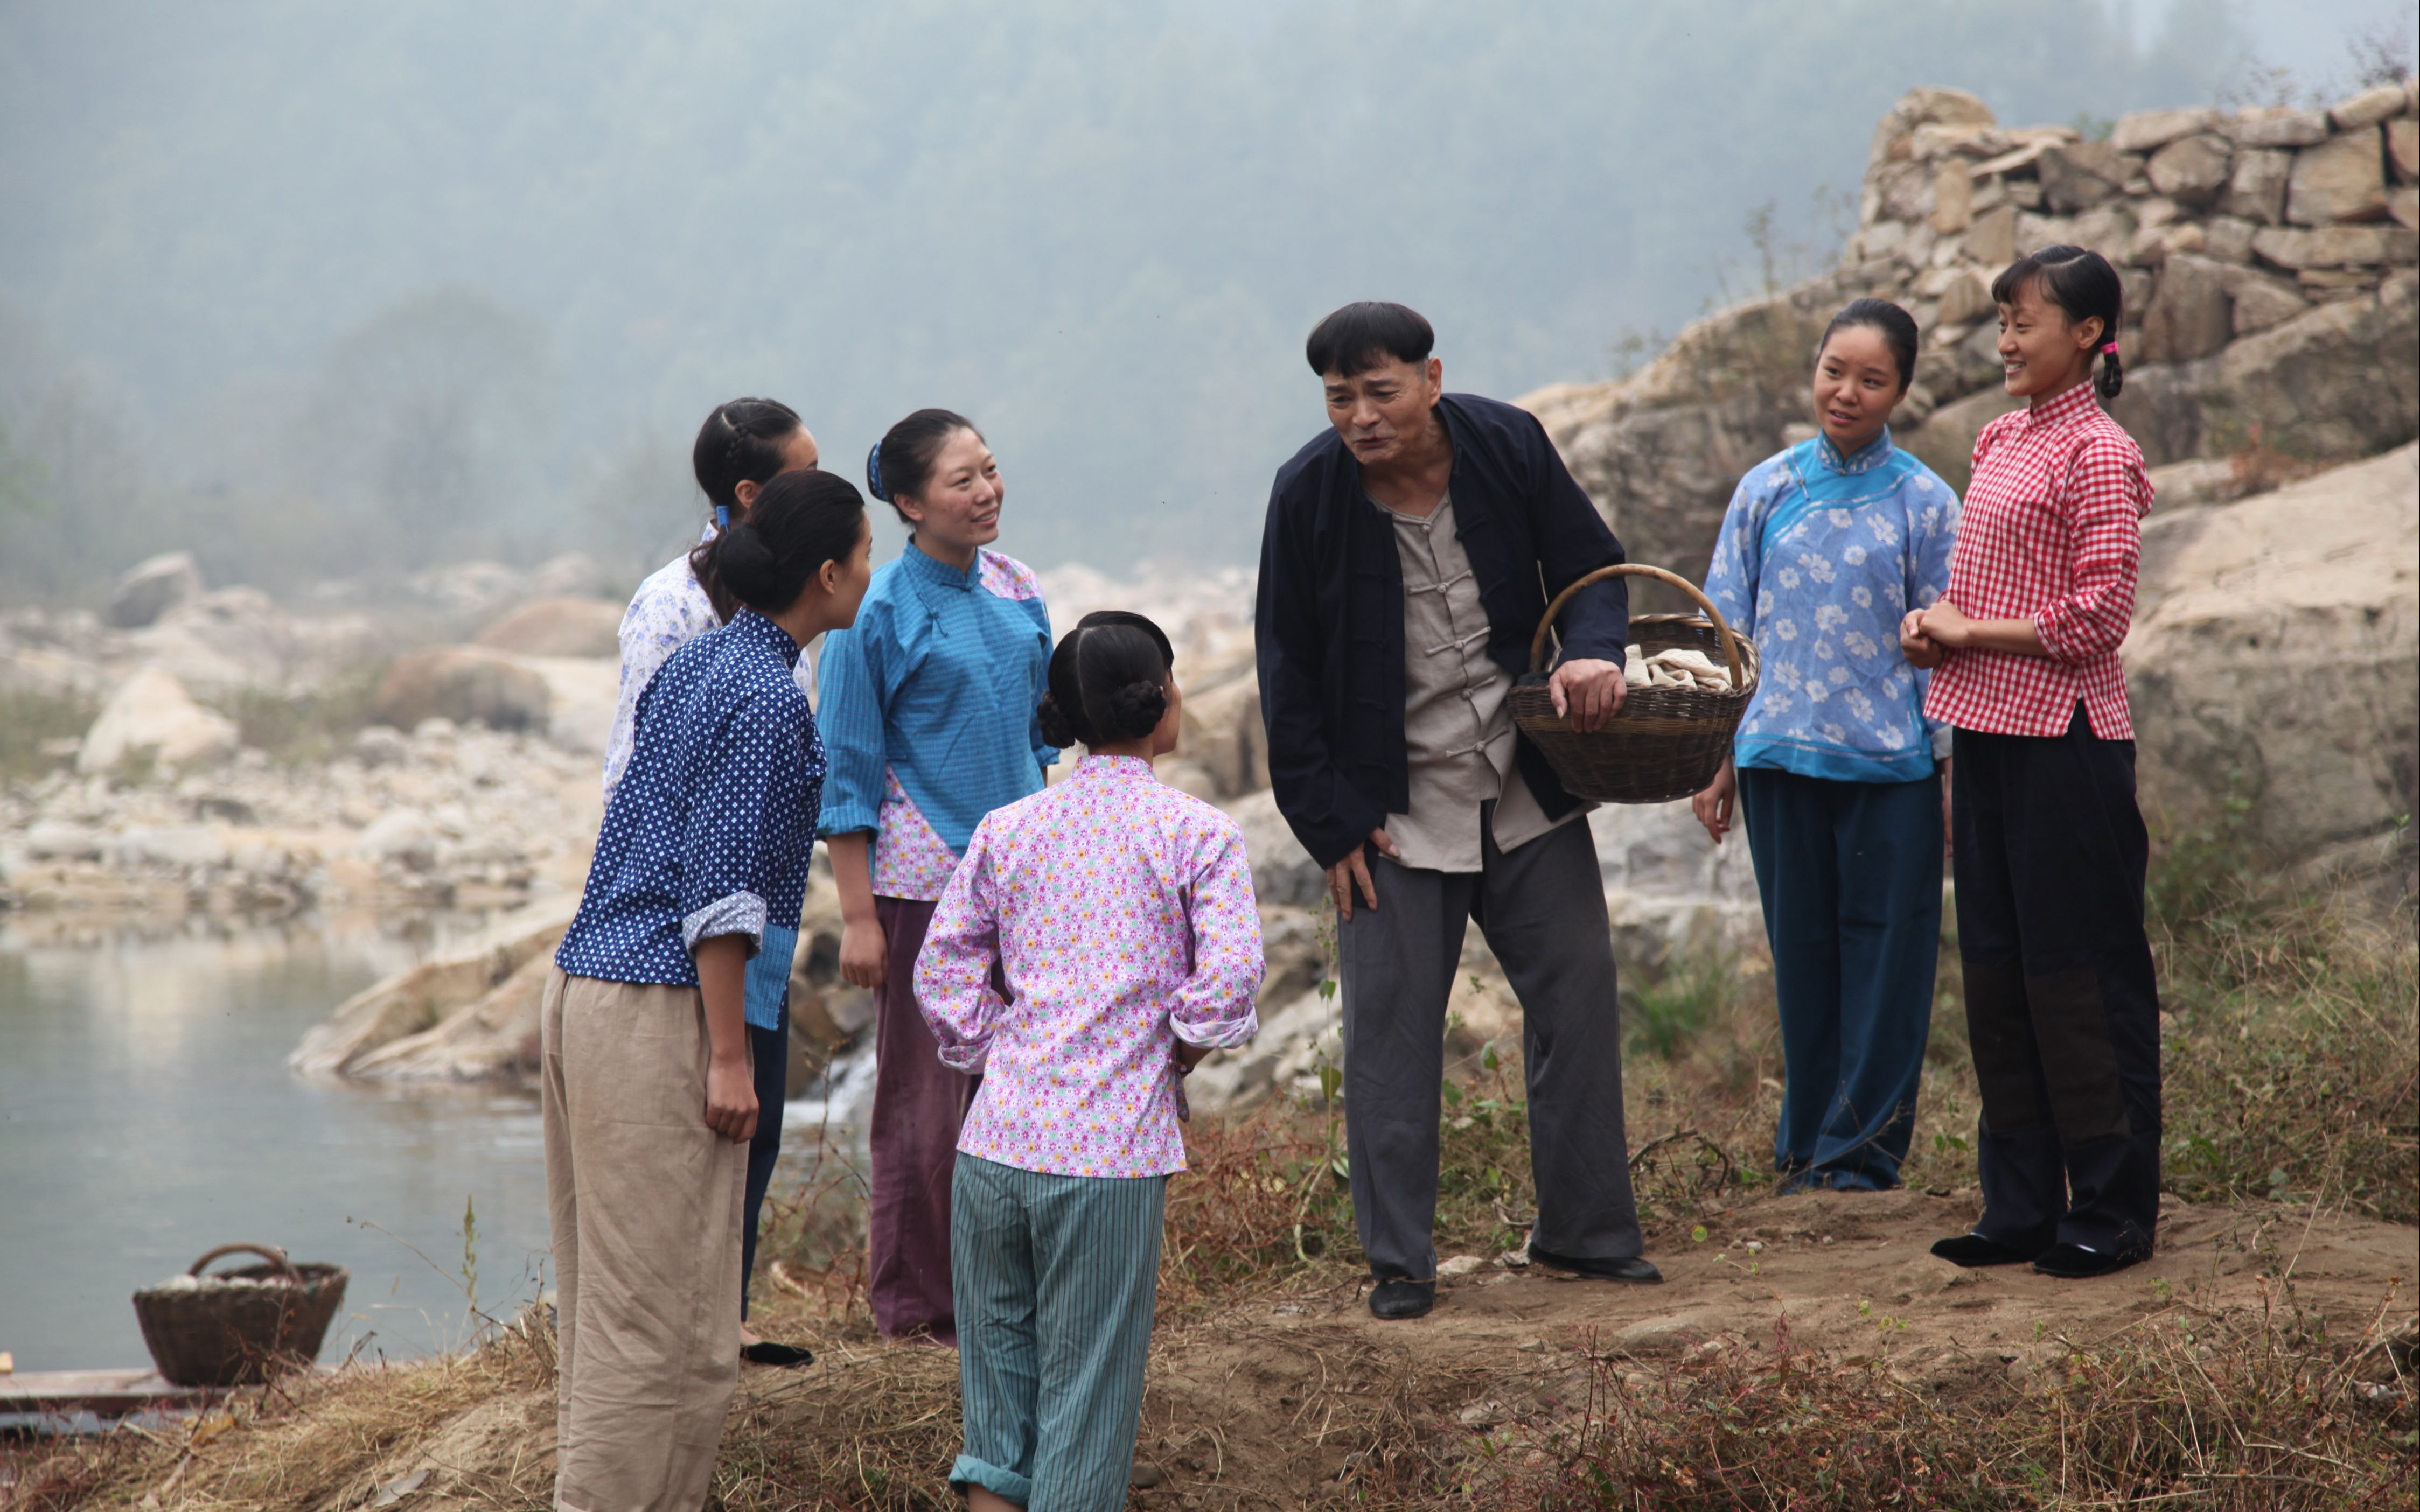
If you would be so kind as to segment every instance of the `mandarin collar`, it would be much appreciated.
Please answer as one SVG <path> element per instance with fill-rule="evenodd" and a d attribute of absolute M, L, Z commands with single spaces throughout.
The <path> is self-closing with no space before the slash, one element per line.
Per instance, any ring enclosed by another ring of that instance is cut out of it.
<path fill-rule="evenodd" d="M 1838 474 L 1855 475 L 1872 471 L 1889 460 L 1895 449 L 1887 424 L 1876 438 L 1853 454 L 1843 455 L 1828 436 L 1820 432 L 1816 438 L 1818 459 L 1825 471 Z"/>
<path fill-rule="evenodd" d="M 2076 417 L 2098 406 L 2093 381 L 2087 378 L 2046 402 L 2029 407 L 2027 413 L 2028 429 L 2056 424 Z"/>
<path fill-rule="evenodd" d="M 794 670 L 800 655 L 800 646 L 783 628 L 754 609 L 742 606 L 737 609 L 726 628 L 745 644 L 760 646 L 781 656 L 786 666 Z"/>
<path fill-rule="evenodd" d="M 972 590 L 981 563 L 980 548 L 973 563 L 962 570 L 942 563 L 921 550 L 911 536 L 904 548 L 900 558 L 904 569 L 920 581 L 964 592 Z"/>
<path fill-rule="evenodd" d="M 1076 770 L 1071 776 L 1078 778 L 1094 773 L 1104 779 L 1134 779 L 1139 778 L 1156 780 L 1153 764 L 1144 759 L 1125 755 L 1102 755 L 1087 750 L 1079 759 Z"/>

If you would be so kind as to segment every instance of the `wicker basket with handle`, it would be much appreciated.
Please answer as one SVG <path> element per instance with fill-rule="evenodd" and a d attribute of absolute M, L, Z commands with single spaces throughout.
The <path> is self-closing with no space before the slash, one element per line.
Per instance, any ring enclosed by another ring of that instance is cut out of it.
<path fill-rule="evenodd" d="M 1594 802 L 1637 804 L 1664 802 L 1691 795 L 1708 785 L 1730 753 L 1733 735 L 1757 688 L 1759 671 L 1754 647 L 1735 635 L 1705 594 L 1680 576 L 1650 565 L 1621 564 L 1596 570 L 1570 585 L 1550 603 L 1532 640 L 1528 673 L 1515 686 L 1510 700 L 1516 725 L 1539 745 L 1568 792 Z M 1676 587 L 1699 604 L 1704 614 L 1639 615 L 1629 622 L 1630 638 L 1647 656 L 1670 648 L 1693 648 L 1721 657 L 1730 672 L 1730 688 L 1629 687 L 1621 711 L 1593 733 L 1582 733 L 1555 710 L 1544 674 L 1547 640 L 1560 610 L 1579 590 L 1603 579 L 1621 576 L 1646 577 Z"/>
<path fill-rule="evenodd" d="M 330 1264 L 293 1264 L 281 1248 L 232 1242 L 210 1250 L 193 1264 L 186 1275 L 198 1278 L 209 1263 L 234 1252 L 259 1255 L 271 1263 L 238 1268 L 208 1280 L 244 1279 L 261 1284 L 249 1286 L 182 1286 L 173 1283 L 134 1292 L 133 1301 L 145 1341 L 163 1378 L 178 1386 L 221 1387 L 261 1382 L 283 1370 L 306 1366 L 316 1358 L 329 1326 L 341 1306 L 349 1276 L 343 1268 Z"/>

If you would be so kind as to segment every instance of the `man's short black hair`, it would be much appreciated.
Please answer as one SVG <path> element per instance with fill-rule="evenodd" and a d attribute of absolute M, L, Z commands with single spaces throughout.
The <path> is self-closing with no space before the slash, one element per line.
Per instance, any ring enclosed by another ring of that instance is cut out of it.
<path fill-rule="evenodd" d="M 1430 321 L 1404 304 L 1388 301 L 1357 301 L 1339 308 L 1322 320 L 1310 334 L 1305 352 L 1311 370 L 1323 378 L 1332 373 L 1350 378 L 1391 358 L 1416 365 L 1430 357 L 1435 338 Z"/>

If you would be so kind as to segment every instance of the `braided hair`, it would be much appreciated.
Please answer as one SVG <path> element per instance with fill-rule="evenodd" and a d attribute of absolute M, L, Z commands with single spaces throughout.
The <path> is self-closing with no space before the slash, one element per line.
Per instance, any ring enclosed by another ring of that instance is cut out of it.
<path fill-rule="evenodd" d="M 2059 307 L 2071 326 L 2095 316 L 2102 322 L 2098 355 L 2100 369 L 2092 378 L 2102 402 L 2114 401 L 2122 390 L 2123 375 L 2118 347 L 2123 296 L 2120 277 L 2102 254 L 2063 243 L 2041 248 L 2014 262 L 1993 282 L 1990 294 L 1996 304 L 2011 304 L 2029 285 L 2039 287 L 2042 298 Z"/>
<path fill-rule="evenodd" d="M 1150 619 L 1128 610 L 1100 610 L 1087 615 L 1061 640 L 1050 659 L 1047 690 L 1036 712 L 1044 739 L 1063 748 L 1080 743 L 1092 748 L 1139 739 L 1153 733 L 1168 711 L 1166 687 L 1172 669 L 1173 650 L 1165 633 Z"/>
<path fill-rule="evenodd" d="M 742 481 L 765 485 L 783 471 L 785 445 L 803 424 L 797 412 L 786 405 L 764 397 L 741 397 L 715 407 L 700 428 L 692 449 L 693 475 L 714 511 L 718 531 L 729 529 L 735 516 L 745 513 L 737 494 Z M 707 595 L 719 619 L 728 621 L 738 601 L 722 581 L 707 542 L 690 552 L 692 574 Z"/>

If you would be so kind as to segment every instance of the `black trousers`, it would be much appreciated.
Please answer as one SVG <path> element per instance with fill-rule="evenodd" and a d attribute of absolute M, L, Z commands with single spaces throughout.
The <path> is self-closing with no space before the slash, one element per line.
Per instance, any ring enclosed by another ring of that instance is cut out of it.
<path fill-rule="evenodd" d="M 780 1013 L 781 1026 L 769 1030 L 752 1025 L 747 1029 L 752 1057 L 753 1085 L 758 1103 L 758 1119 L 749 1150 L 743 1197 L 741 1319 L 748 1317 L 749 1292 L 753 1272 L 761 1209 L 780 1154 L 788 1058 L 787 1005 Z"/>
<path fill-rule="evenodd" d="M 2133 743 L 2095 738 L 2080 702 L 2065 735 L 2049 739 L 1954 731 L 1953 815 L 1956 904 L 1970 1041 L 1983 1103 L 1978 1148 L 1985 1211 L 1976 1232 L 2010 1247 L 2034 1252 L 2062 1242 L 2106 1253 L 2149 1252 L 2158 1211 L 2161 1076 L 2156 981 L 2143 918 L 2148 836 L 2135 801 Z"/>

